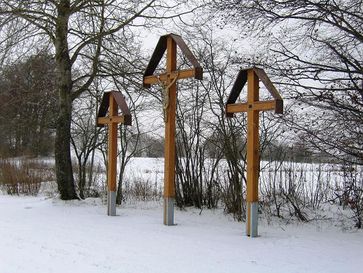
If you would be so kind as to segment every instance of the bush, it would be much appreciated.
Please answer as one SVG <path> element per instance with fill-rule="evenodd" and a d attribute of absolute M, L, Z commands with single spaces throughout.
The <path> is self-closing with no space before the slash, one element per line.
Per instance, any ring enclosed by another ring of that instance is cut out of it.
<path fill-rule="evenodd" d="M 8 194 L 13 195 L 17 195 L 21 194 L 28 195 L 37 195 L 40 189 L 41 183 L 46 181 L 53 180 L 54 178 L 53 172 L 48 168 L 46 164 L 36 161 L 27 160 L 11 161 L 13 160 L 0 159 L 0 185 L 5 189 Z"/>
<path fill-rule="evenodd" d="M 161 199 L 162 197 L 162 191 L 158 184 L 152 182 L 148 179 L 144 179 L 141 177 L 133 176 L 125 182 L 124 189 L 123 188 L 124 202 L 127 198 L 128 199 L 139 201 L 157 201 Z"/>
<path fill-rule="evenodd" d="M 363 174 L 361 169 L 356 166 L 350 165 L 342 165 L 343 177 L 343 181 L 342 185 L 336 186 L 335 191 L 335 199 L 330 201 L 335 202 L 337 199 L 339 204 L 344 208 L 342 209 L 348 208 L 352 211 L 353 215 L 353 219 L 355 223 L 355 228 L 363 228 Z"/>

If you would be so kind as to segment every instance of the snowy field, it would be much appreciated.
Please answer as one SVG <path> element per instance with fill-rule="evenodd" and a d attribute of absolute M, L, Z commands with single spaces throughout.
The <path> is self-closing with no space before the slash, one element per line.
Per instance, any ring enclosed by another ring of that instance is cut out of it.
<path fill-rule="evenodd" d="M 317 272 L 363 272 L 363 231 L 345 230 L 328 222 L 318 222 L 307 224 L 297 224 L 281 225 L 276 222 L 270 225 L 262 222 L 260 226 L 260 238 L 251 239 L 245 236 L 244 224 L 236 222 L 219 210 L 213 211 L 203 210 L 201 215 L 199 210 L 176 211 L 176 226 L 169 227 L 162 225 L 162 207 L 160 203 L 136 203 L 117 208 L 118 217 L 106 217 L 106 206 L 98 199 L 88 199 L 84 201 L 73 201 L 65 202 L 54 198 L 38 197 L 14 197 L 0 194 L 0 273 L 57 273 L 80 272 L 85 273 L 170 272 L 249 272 L 274 272 L 278 273 Z"/>
<path fill-rule="evenodd" d="M 261 193 L 265 193 L 272 184 L 276 184 L 276 188 L 280 186 L 286 189 L 290 186 L 292 182 L 308 195 L 313 195 L 317 189 L 332 189 L 338 185 L 342 185 L 342 178 L 344 175 L 341 165 L 325 163 L 317 164 L 318 163 L 275 162 L 261 161 L 260 183 L 259 185 Z M 128 184 L 137 181 L 147 182 L 150 186 L 159 188 L 161 191 L 163 186 L 164 162 L 164 158 L 149 158 L 137 157 L 130 160 L 125 169 L 125 180 Z M 219 180 L 223 181 L 228 176 L 227 171 L 227 164 L 225 160 L 221 160 L 218 166 Z M 355 166 L 356 169 L 357 181 L 363 181 L 363 168 L 360 166 Z M 208 169 L 212 164 L 210 159 L 206 159 L 205 167 Z M 100 179 L 104 184 L 105 175 L 101 175 Z M 101 162 L 99 157 L 97 162 Z"/>

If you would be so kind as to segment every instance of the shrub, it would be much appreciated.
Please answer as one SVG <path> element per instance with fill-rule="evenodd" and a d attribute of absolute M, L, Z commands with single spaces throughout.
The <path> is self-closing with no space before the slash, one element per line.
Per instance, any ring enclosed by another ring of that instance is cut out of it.
<path fill-rule="evenodd" d="M 13 195 L 25 194 L 26 195 L 37 195 L 40 189 L 41 183 L 46 181 L 53 180 L 54 176 L 52 171 L 48 167 L 46 164 L 37 161 L 25 160 L 21 160 L 17 161 L 13 160 L 0 159 L 0 184 L 5 190 L 8 194 Z"/>

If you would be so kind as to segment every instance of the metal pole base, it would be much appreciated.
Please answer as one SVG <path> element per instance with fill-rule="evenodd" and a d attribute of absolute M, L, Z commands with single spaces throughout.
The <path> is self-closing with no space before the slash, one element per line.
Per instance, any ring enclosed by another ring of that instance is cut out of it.
<path fill-rule="evenodd" d="M 258 235 L 258 202 L 247 202 L 247 213 L 246 230 L 247 236 L 253 237 L 257 237 Z"/>
<path fill-rule="evenodd" d="M 116 192 L 112 191 L 108 191 L 107 196 L 107 215 L 110 216 L 116 216 Z"/>
<path fill-rule="evenodd" d="M 174 222 L 174 206 L 175 198 L 169 197 L 165 197 L 164 200 L 164 225 L 170 226 L 175 225 Z"/>

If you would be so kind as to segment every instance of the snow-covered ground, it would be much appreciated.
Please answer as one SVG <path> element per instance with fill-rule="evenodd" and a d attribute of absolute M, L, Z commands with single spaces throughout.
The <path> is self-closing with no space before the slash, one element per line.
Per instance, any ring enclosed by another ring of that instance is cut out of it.
<path fill-rule="evenodd" d="M 309 272 L 361 272 L 363 268 L 362 256 L 363 252 L 363 232 L 354 230 L 344 230 L 326 222 L 319 222 L 301 225 L 296 224 L 280 225 L 276 222 L 270 226 L 262 222 L 259 227 L 261 236 L 253 239 L 244 235 L 244 224 L 236 222 L 219 210 L 211 211 L 204 209 L 200 215 L 198 210 L 176 211 L 176 226 L 169 227 L 162 225 L 162 206 L 158 203 L 136 203 L 117 208 L 118 217 L 106 217 L 106 208 L 99 199 L 66 202 L 51 198 L 41 197 L 15 197 L 0 195 L 0 273 L 81 272 L 93 273 L 161 272 L 276 272 L 280 273 Z"/>

